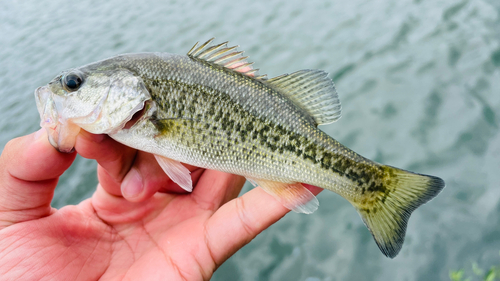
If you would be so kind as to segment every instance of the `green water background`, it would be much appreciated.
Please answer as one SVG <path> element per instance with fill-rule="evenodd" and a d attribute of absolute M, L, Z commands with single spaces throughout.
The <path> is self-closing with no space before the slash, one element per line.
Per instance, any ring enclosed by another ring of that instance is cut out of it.
<path fill-rule="evenodd" d="M 403 249 L 394 260 L 384 258 L 352 206 L 336 194 L 326 191 L 319 195 L 320 209 L 312 215 L 290 214 L 264 232 L 227 261 L 214 275 L 215 280 L 447 280 L 450 269 L 469 268 L 473 261 L 483 268 L 500 264 L 500 110 L 500 0 L 432 0 L 274 1 L 35 1 L 24 1 L 0 1 L 0 149 L 11 139 L 39 129 L 39 119 L 33 95 L 34 89 L 45 84 L 61 71 L 122 53 L 155 51 L 185 54 L 195 42 L 216 36 L 217 42 L 228 41 L 241 47 L 261 71 L 271 77 L 305 68 L 326 70 L 335 81 L 343 106 L 343 116 L 338 122 L 321 128 L 341 142 L 364 156 L 386 164 L 442 177 L 448 185 L 437 198 L 419 209 L 412 215 Z M 62 177 L 53 201 L 55 207 L 77 203 L 91 195 L 96 185 L 95 163 L 78 157 L 74 164 Z"/>

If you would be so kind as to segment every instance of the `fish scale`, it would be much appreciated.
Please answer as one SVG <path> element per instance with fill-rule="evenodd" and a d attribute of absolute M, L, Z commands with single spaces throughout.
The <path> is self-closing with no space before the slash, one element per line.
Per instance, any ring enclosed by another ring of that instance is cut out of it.
<path fill-rule="evenodd" d="M 242 175 L 272 195 L 286 207 L 298 212 L 311 213 L 318 207 L 317 198 L 301 184 L 309 184 L 333 191 L 345 198 L 355 207 L 383 253 L 389 257 L 395 257 L 402 246 L 409 216 L 418 207 L 436 196 L 445 185 L 440 178 L 411 172 L 377 163 L 365 158 L 344 146 L 317 128 L 318 125 L 334 122 L 340 118 L 341 105 L 333 83 L 322 70 L 303 70 L 268 79 L 262 75 L 236 50 L 225 43 L 214 45 L 209 41 L 200 45 L 196 44 L 185 56 L 163 53 L 125 54 L 67 71 L 35 91 L 42 127 L 46 127 L 52 144 L 62 151 L 71 151 L 80 128 L 96 134 L 107 133 L 114 139 L 128 146 L 154 154 L 159 164 L 171 179 L 189 192 L 193 189 L 189 171 L 180 162 L 204 168 Z"/>
<path fill-rule="evenodd" d="M 196 159 L 176 159 L 182 162 L 200 161 L 196 165 L 211 169 L 223 169 L 226 162 L 231 162 L 231 170 L 223 171 L 250 176 L 259 175 L 265 179 L 290 182 L 300 181 L 306 183 L 319 186 L 325 186 L 330 184 L 332 175 L 328 167 L 319 167 L 323 173 L 317 171 L 318 165 L 310 165 L 315 162 L 307 152 L 307 148 L 315 143 L 303 137 L 300 146 L 294 146 L 296 142 L 286 143 L 287 139 L 300 137 L 294 132 L 285 130 L 283 125 L 264 121 L 252 115 L 230 99 L 228 94 L 201 86 L 197 80 L 193 82 L 195 86 L 167 79 L 163 80 L 153 77 L 142 77 L 158 107 L 157 119 L 166 119 L 197 120 L 188 126 L 183 126 L 181 121 L 179 125 L 189 132 L 181 130 L 170 132 L 165 132 L 165 126 L 158 125 L 161 134 L 168 134 L 174 143 L 182 144 L 185 151 L 197 150 L 193 143 L 211 143 L 224 142 L 222 146 L 215 148 L 209 145 L 215 152 L 224 151 L 228 153 L 215 155 L 209 151 L 203 150 L 195 154 Z M 261 153 L 253 155 L 250 161 L 258 162 L 257 166 L 253 163 L 247 164 L 238 160 L 255 146 L 255 140 Z M 203 160 L 218 159 L 223 161 L 220 166 L 207 165 Z M 326 148 L 314 145 L 315 149 L 314 154 L 322 154 Z M 307 123 L 302 126 L 309 126 L 310 131 L 320 134 L 318 129 Z M 193 136 L 201 136 L 194 142 L 190 142 L 186 135 Z M 294 167 L 285 173 L 281 170 L 281 166 Z M 250 123 L 252 128 L 249 132 L 240 128 L 249 127 Z M 186 109 L 192 106 L 196 109 L 193 113 Z M 240 76 L 240 74 L 228 72 L 227 75 Z M 330 150 L 342 150 L 347 148 L 330 148 Z M 263 95 L 259 93 L 251 93 L 256 96 Z M 183 103 L 182 109 L 178 106 L 173 106 Z M 201 104 L 209 105 L 208 107 L 198 106 Z M 210 133 L 215 130 L 221 134 Z M 210 124 L 208 130 L 204 124 Z M 239 124 L 240 130 L 234 130 Z M 285 160 L 288 165 L 282 165 Z M 266 169 L 254 170 L 261 167 Z M 239 77 L 244 79 L 248 77 Z"/>

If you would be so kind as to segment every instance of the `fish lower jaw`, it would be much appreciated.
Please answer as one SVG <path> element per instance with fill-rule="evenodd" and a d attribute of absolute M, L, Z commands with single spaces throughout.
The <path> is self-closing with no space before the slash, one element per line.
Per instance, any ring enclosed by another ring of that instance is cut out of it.
<path fill-rule="evenodd" d="M 45 126 L 48 136 L 49 143 L 60 152 L 67 153 L 71 153 L 75 150 L 74 147 L 76 143 L 76 139 L 81 129 L 80 127 L 76 125 L 71 122 L 66 122 L 63 124 L 58 124 L 54 127 Z"/>

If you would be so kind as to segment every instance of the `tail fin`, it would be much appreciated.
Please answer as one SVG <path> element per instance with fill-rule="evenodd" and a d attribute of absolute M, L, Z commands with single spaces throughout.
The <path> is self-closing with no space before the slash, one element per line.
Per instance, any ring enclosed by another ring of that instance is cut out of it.
<path fill-rule="evenodd" d="M 367 195 L 367 199 L 359 202 L 351 202 L 357 209 L 361 217 L 373 236 L 379 248 L 387 257 L 394 258 L 399 252 L 403 244 L 408 220 L 411 214 L 416 208 L 432 199 L 444 188 L 445 184 L 443 180 L 437 177 L 419 174 L 414 173 L 388 166 L 383 166 L 386 176 L 382 181 L 383 188 L 372 192 L 371 196 Z"/>

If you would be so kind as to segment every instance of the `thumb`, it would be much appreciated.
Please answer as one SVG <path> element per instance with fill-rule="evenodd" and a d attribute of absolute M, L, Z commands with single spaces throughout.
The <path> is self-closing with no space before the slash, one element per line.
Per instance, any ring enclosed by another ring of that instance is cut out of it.
<path fill-rule="evenodd" d="M 37 219 L 49 215 L 52 210 L 50 205 L 59 176 L 69 167 L 75 158 L 76 153 L 60 153 L 50 145 L 45 129 L 42 128 L 35 133 L 14 139 L 7 143 L 0 157 L 0 230 L 15 223 Z"/>

